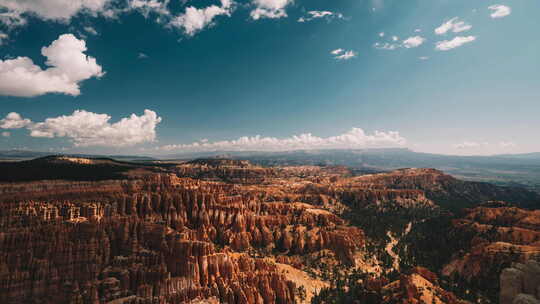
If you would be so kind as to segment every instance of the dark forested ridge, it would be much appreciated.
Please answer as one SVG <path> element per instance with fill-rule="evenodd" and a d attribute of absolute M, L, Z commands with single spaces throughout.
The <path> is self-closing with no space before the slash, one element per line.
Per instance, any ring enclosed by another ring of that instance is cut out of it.
<path fill-rule="evenodd" d="M 0 182 L 10 182 L 42 180 L 53 180 L 57 179 L 95 181 L 113 179 L 123 179 L 128 178 L 127 173 L 136 169 L 145 170 L 151 172 L 158 172 L 168 165 L 160 164 L 148 164 L 137 162 L 132 162 L 120 161 L 109 158 L 83 158 L 64 156 L 47 156 L 30 160 L 16 161 L 8 161 L 0 162 Z"/>

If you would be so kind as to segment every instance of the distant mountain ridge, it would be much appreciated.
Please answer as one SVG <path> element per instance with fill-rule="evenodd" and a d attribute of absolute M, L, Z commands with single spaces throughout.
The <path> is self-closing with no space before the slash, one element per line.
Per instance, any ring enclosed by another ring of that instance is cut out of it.
<path fill-rule="evenodd" d="M 247 160 L 257 165 L 268 166 L 309 165 L 331 165 L 346 166 L 361 172 L 377 172 L 405 168 L 433 168 L 438 169 L 464 180 L 488 182 L 506 186 L 517 186 L 540 192 L 540 153 L 510 154 L 487 156 L 456 156 L 416 152 L 405 148 L 388 148 L 386 149 L 331 150 L 304 150 L 280 152 L 265 152 L 249 151 L 245 152 L 231 151 L 224 151 L 193 153 L 186 153 L 162 156 L 156 158 L 148 156 L 61 154 L 67 156 L 95 158 L 107 157 L 122 161 L 145 162 L 152 162 L 157 163 L 158 160 L 190 160 L 202 158 L 212 158 L 240 160 Z M 51 153 L 14 150 L 9 151 L 0 151 L 0 160 L 21 160 L 47 156 Z"/>
<path fill-rule="evenodd" d="M 0 162 L 0 182 L 17 182 L 41 180 L 77 180 L 94 181 L 112 179 L 126 179 L 133 175 L 147 174 L 151 173 L 160 172 L 162 168 L 172 166 L 167 164 L 156 164 L 148 162 L 131 162 L 102 157 L 100 158 L 90 158 L 61 155 L 51 155 L 28 160 L 14 161 L 6 161 Z"/>
<path fill-rule="evenodd" d="M 118 160 L 148 161 L 153 160 L 157 159 L 149 156 L 127 155 L 112 155 L 90 154 L 64 153 L 56 153 L 35 151 L 19 150 L 0 150 L 0 160 L 25 160 L 43 157 L 52 156 L 67 156 L 87 158 L 110 158 Z"/>
<path fill-rule="evenodd" d="M 540 153 L 516 154 L 512 155 L 476 156 L 457 156 L 415 152 L 405 148 L 390 148 L 388 149 L 337 150 L 305 150 L 282 152 L 208 152 L 197 154 L 190 153 L 167 156 L 172 159 L 186 159 L 198 157 L 228 157 L 234 159 L 244 159 L 256 164 L 267 166 L 300 165 L 335 165 L 344 166 L 363 171 L 377 171 L 392 170 L 402 168 L 436 168 L 461 179 L 488 182 L 500 185 L 511 186 L 520 186 L 540 192 Z"/>

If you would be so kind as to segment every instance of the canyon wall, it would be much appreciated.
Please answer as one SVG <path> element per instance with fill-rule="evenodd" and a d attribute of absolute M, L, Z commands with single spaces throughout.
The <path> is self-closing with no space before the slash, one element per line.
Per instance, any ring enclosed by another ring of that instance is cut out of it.
<path fill-rule="evenodd" d="M 362 248 L 364 236 L 361 230 L 345 225 L 344 221 L 334 214 L 305 203 L 290 203 L 260 200 L 258 195 L 234 185 L 188 178 L 179 178 L 172 174 L 149 175 L 145 179 L 126 181 L 79 182 L 56 181 L 1 185 L 0 234 L 0 297 L 7 303 L 176 303 L 200 299 L 215 299 L 224 303 L 294 303 L 297 296 L 297 286 L 278 270 L 276 263 L 267 257 L 291 254 L 302 255 L 329 249 L 342 263 L 354 264 L 354 253 Z"/>
<path fill-rule="evenodd" d="M 48 158 L 39 162 L 45 168 L 63 165 L 63 176 L 78 176 L 77 180 L 62 179 L 58 176 L 49 180 L 0 183 L 0 298 L 3 303 L 131 304 L 214 303 L 307 303 L 323 289 L 328 288 L 336 277 L 348 275 L 352 272 L 364 272 L 373 277 L 364 284 L 372 289 L 367 294 L 380 293 L 374 298 L 388 302 L 422 303 L 429 300 L 438 303 L 462 303 L 455 295 L 442 288 L 436 275 L 423 267 L 401 275 L 391 282 L 384 276 L 391 273 L 378 258 L 375 243 L 384 246 L 384 238 L 392 223 L 385 223 L 384 219 L 395 220 L 404 215 L 416 220 L 439 214 L 441 207 L 436 199 L 466 189 L 471 197 L 485 190 L 458 180 L 432 169 L 406 169 L 385 173 L 355 176 L 347 168 L 307 166 L 287 167 L 259 167 L 244 161 L 228 160 L 201 160 L 157 167 L 120 163 L 122 177 L 108 180 L 82 178 L 99 169 L 118 166 L 111 160 L 96 160 Z M 471 230 L 478 235 L 471 244 L 471 251 L 455 257 L 444 269 L 443 274 L 457 273 L 468 279 L 480 278 L 483 270 L 511 250 L 523 249 L 521 260 L 535 257 L 540 234 L 538 214 L 513 207 L 484 206 L 468 210 L 464 216 L 453 221 L 455 229 Z M 378 216 L 384 227 L 369 227 L 380 222 Z M 382 239 L 374 238 L 382 231 Z"/>

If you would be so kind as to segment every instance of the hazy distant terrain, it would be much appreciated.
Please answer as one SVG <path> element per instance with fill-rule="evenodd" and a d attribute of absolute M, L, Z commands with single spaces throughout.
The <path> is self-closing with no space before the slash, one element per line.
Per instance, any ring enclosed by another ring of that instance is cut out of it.
<path fill-rule="evenodd" d="M 199 154 L 170 155 L 169 158 L 191 158 L 199 156 L 206 156 L 225 155 L 233 158 L 244 159 L 263 165 L 294 165 L 309 164 L 342 165 L 363 170 L 390 170 L 400 168 L 435 168 L 465 180 L 483 181 L 501 185 L 521 186 L 540 192 L 540 153 L 519 154 L 511 155 L 477 156 L 456 156 L 414 152 L 408 149 L 366 149 L 364 150 L 330 150 L 308 151 L 280 152 L 271 153 L 265 152 L 222 152 Z"/>
<path fill-rule="evenodd" d="M 28 160 L 36 158 L 44 157 L 52 155 L 73 155 L 71 154 L 61 153 L 41 152 L 37 151 L 15 150 L 0 151 L 0 161 L 13 160 Z M 136 161 L 146 161 L 155 160 L 155 158 L 147 156 L 127 155 L 106 155 L 84 154 L 76 154 L 77 157 L 105 158 L 114 158 L 115 160 Z"/>
<path fill-rule="evenodd" d="M 520 186 L 540 192 L 540 153 L 485 156 L 454 156 L 414 152 L 408 149 L 366 149 L 364 150 L 318 150 L 283 152 L 218 152 L 179 154 L 159 157 L 162 160 L 187 160 L 202 157 L 209 157 L 224 156 L 236 159 L 245 159 L 264 166 L 303 165 L 342 165 L 366 172 L 391 170 L 401 168 L 435 168 L 465 180 L 481 181 L 510 186 Z M 44 152 L 18 151 L 0 151 L 0 159 L 21 160 L 45 156 L 51 154 Z M 105 156 L 120 160 L 143 162 L 158 160 L 158 157 L 114 155 L 116 156 Z M 77 155 L 83 157 L 89 155 Z"/>

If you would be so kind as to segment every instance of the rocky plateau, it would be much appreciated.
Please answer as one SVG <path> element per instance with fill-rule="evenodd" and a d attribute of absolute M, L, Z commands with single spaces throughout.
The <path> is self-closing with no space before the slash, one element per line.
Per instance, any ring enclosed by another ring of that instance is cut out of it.
<path fill-rule="evenodd" d="M 18 179 L 21 173 L 11 173 L 17 162 L 5 167 L 0 185 L 0 298 L 3 303 L 132 304 L 215 303 L 308 303 L 324 289 L 336 287 L 332 276 L 345 275 L 354 270 L 368 273 L 371 279 L 366 281 L 380 303 L 464 303 L 458 296 L 441 286 L 439 276 L 455 273 L 466 279 L 481 278 L 483 269 L 497 265 L 507 266 L 512 262 L 525 262 L 540 256 L 540 211 L 533 211 L 498 203 L 467 209 L 464 215 L 453 220 L 455 229 L 472 230 L 476 235 L 463 255 L 458 255 L 442 269 L 411 268 L 392 278 L 373 254 L 373 237 L 365 232 L 365 226 L 355 224 L 363 210 L 385 214 L 399 210 L 419 210 L 438 215 L 455 193 L 464 193 L 459 198 L 476 196 L 491 199 L 510 197 L 509 190 L 462 182 L 434 169 L 404 169 L 381 174 L 357 175 L 345 167 L 317 166 L 261 167 L 245 161 L 220 159 L 198 160 L 167 165 L 118 163 L 111 160 L 56 157 L 21 163 L 22 170 L 39 171 L 35 178 Z M 528 287 L 515 288 L 500 297 L 506 298 L 530 291 Z M 59 170 L 47 179 L 45 168 Z"/>

